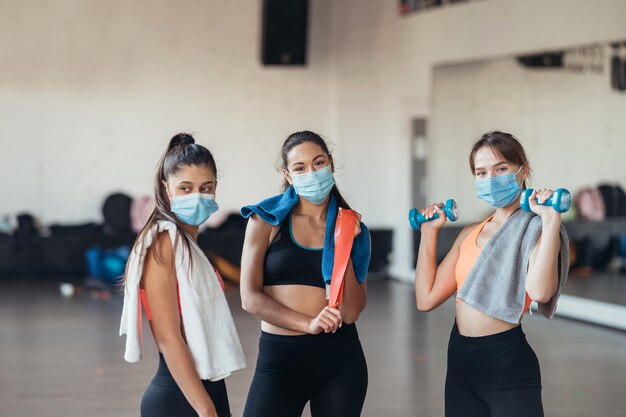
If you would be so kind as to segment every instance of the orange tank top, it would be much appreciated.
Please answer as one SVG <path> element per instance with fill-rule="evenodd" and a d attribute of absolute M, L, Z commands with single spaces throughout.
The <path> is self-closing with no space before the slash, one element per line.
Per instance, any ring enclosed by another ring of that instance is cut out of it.
<path fill-rule="evenodd" d="M 455 275 L 457 291 L 460 289 L 463 283 L 479 256 L 481 249 L 477 244 L 477 237 L 483 229 L 486 223 L 490 221 L 493 217 L 493 214 L 481 223 L 466 236 L 461 245 L 459 251 L 459 256 L 455 268 Z M 528 309 L 532 301 L 530 297 L 526 293 L 526 300 L 524 310 L 522 316 Z"/>

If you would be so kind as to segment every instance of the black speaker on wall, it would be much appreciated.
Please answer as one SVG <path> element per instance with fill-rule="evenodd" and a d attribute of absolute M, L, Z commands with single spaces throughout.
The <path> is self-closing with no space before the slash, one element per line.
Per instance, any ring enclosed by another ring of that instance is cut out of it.
<path fill-rule="evenodd" d="M 563 61 L 564 52 L 551 52 L 547 53 L 531 55 L 518 56 L 517 58 L 519 63 L 523 66 L 531 68 L 562 68 L 564 65 L 564 59 Z"/>
<path fill-rule="evenodd" d="M 613 51 L 613 55 L 611 59 L 611 84 L 614 89 L 620 91 L 626 91 L 626 59 L 623 59 L 620 53 L 620 44 L 614 43 L 612 45 Z M 626 47 L 626 41 L 623 46 Z"/>
<path fill-rule="evenodd" d="M 308 4 L 308 0 L 263 0 L 262 34 L 261 57 L 263 65 L 306 65 Z"/>

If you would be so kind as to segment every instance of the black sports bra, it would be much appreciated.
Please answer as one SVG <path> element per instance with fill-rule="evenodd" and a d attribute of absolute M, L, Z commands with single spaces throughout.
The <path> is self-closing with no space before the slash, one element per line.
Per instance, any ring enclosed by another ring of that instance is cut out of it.
<path fill-rule="evenodd" d="M 307 248 L 297 243 L 293 237 L 290 213 L 280 226 L 278 232 L 267 250 L 264 262 L 263 286 L 284 285 L 304 285 L 325 288 L 321 265 L 323 248 Z"/>

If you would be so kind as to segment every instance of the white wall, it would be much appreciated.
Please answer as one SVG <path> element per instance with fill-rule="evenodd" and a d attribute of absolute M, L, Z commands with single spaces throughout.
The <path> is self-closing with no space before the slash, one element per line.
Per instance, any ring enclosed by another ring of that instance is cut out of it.
<path fill-rule="evenodd" d="M 345 189 L 354 190 L 354 204 L 373 225 L 391 227 L 395 230 L 393 274 L 400 279 L 412 280 L 412 243 L 406 215 L 410 206 L 410 119 L 414 117 L 433 117 L 432 69 L 437 65 L 481 61 L 526 53 L 626 39 L 626 2 L 618 0 L 487 0 L 451 6 L 402 18 L 397 12 L 397 0 L 344 0 L 333 3 L 332 22 L 334 63 L 337 89 L 337 137 L 351 165 L 361 161 L 362 169 L 345 172 Z M 427 192 L 431 199 L 446 199 L 433 180 Z M 459 132 L 463 137 L 474 138 L 476 131 Z M 531 146 L 529 151 L 537 162 L 540 157 Z M 577 136 L 573 140 L 578 143 L 589 138 Z M 439 154 L 433 158 L 445 159 L 445 154 Z M 481 130 L 494 128 L 490 123 Z"/>
<path fill-rule="evenodd" d="M 274 169 L 283 139 L 293 131 L 307 128 L 328 135 L 332 133 L 329 37 L 330 0 L 312 1 L 309 37 L 309 66 L 296 68 L 263 67 L 260 62 L 260 1 L 242 0 L 217 1 L 191 0 L 172 2 L 168 0 L 92 0 L 16 1 L 3 1 L 0 7 L 0 191 L 0 215 L 26 209 L 46 223 L 98 221 L 104 197 L 117 189 L 133 195 L 152 193 L 154 168 L 170 137 L 178 131 L 196 132 L 196 139 L 214 152 L 221 172 L 218 200 L 224 209 L 234 209 L 278 191 L 281 179 Z"/>
<path fill-rule="evenodd" d="M 626 94 L 610 88 L 610 55 L 608 47 L 603 47 L 604 73 L 576 73 L 565 70 L 524 68 L 511 58 L 479 63 L 438 67 L 434 73 L 432 119 L 431 177 L 433 190 L 445 190 L 445 195 L 454 196 L 462 209 L 463 220 L 467 222 L 479 220 L 484 216 L 489 207 L 477 200 L 467 158 L 472 145 L 485 131 L 495 128 L 515 133 L 526 148 L 533 173 L 532 186 L 566 187 L 573 192 L 585 185 L 596 185 L 601 182 L 626 184 L 626 166 L 623 162 L 626 151 Z"/>
<path fill-rule="evenodd" d="M 328 136 L 337 144 L 338 182 L 351 204 L 361 212 L 370 226 L 395 229 L 394 276 L 411 280 L 412 244 L 406 217 L 410 204 L 410 118 L 433 117 L 432 67 L 438 65 L 489 60 L 524 53 L 626 39 L 626 1 L 620 0 L 489 0 L 466 3 L 401 18 L 397 11 L 398 0 L 312 0 L 309 64 L 304 68 L 282 69 L 263 68 L 259 63 L 260 1 L 242 0 L 217 1 L 189 0 L 174 2 L 164 0 L 108 1 L 90 0 L 2 1 L 0 16 L 0 159 L 0 214 L 28 208 L 47 223 L 98 220 L 103 197 L 116 188 L 133 194 L 151 192 L 153 168 L 169 137 L 178 131 L 191 131 L 215 152 L 222 172 L 218 200 L 225 209 L 234 209 L 275 192 L 281 180 L 273 169 L 283 137 L 297 129 L 310 128 Z M 426 193 L 433 199 L 443 198 L 433 181 Z M 464 138 L 474 138 L 475 131 L 459 132 Z"/>

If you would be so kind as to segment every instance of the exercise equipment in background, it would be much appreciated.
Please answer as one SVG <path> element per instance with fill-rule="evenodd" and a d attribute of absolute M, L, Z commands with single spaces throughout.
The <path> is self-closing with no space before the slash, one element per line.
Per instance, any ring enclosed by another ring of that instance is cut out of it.
<path fill-rule="evenodd" d="M 97 278 L 111 284 L 118 283 L 124 273 L 126 264 L 131 250 L 130 246 L 124 246 L 108 249 L 104 249 L 98 246 L 89 248 L 85 251 L 85 257 L 87 265 L 88 275 L 93 278 Z"/>

